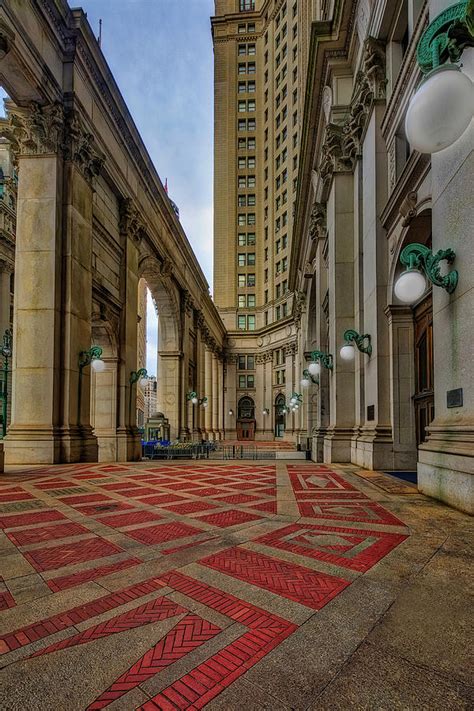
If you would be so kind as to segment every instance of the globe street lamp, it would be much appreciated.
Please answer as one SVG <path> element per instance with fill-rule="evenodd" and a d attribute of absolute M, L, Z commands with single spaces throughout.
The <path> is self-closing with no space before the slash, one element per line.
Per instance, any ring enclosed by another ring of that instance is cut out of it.
<path fill-rule="evenodd" d="M 131 371 L 129 379 L 130 386 L 129 391 L 129 419 L 131 422 L 132 412 L 132 388 L 133 384 L 138 383 L 140 387 L 144 388 L 148 381 L 148 374 L 146 368 L 141 368 L 136 371 Z"/>
<path fill-rule="evenodd" d="M 417 59 L 421 70 L 425 76 L 409 105 L 405 122 L 406 136 L 411 146 L 423 153 L 435 153 L 448 147 L 461 137 L 469 125 L 474 114 L 474 86 L 471 80 L 457 65 L 465 48 L 474 46 L 474 2 L 465 0 L 447 8 L 432 21 L 422 36 L 417 48 Z"/>
<path fill-rule="evenodd" d="M 197 393 L 194 391 L 189 391 L 186 396 L 188 401 L 189 401 L 194 405 L 198 405 L 199 399 Z"/>
<path fill-rule="evenodd" d="M 371 337 L 369 334 L 360 334 L 356 331 L 352 329 L 349 329 L 344 332 L 343 337 L 346 342 L 340 349 L 340 355 L 343 360 L 350 361 L 355 359 L 355 350 L 354 343 L 360 352 L 365 353 L 370 356 L 372 352 Z"/>
<path fill-rule="evenodd" d="M 415 303 L 422 297 L 426 290 L 427 286 L 425 275 L 433 285 L 443 288 L 450 294 L 455 291 L 458 281 L 458 270 L 453 270 L 443 276 L 440 272 L 440 262 L 445 260 L 448 264 L 452 264 L 455 258 L 455 253 L 452 249 L 440 250 L 434 254 L 429 248 L 421 244 L 413 243 L 406 246 L 400 254 L 400 261 L 407 269 L 402 273 L 395 284 L 394 289 L 395 294 L 399 300 L 405 303 Z"/>
<path fill-rule="evenodd" d="M 320 374 L 321 370 L 321 365 L 327 369 L 332 370 L 333 368 L 333 358 L 332 354 L 328 354 L 318 350 L 311 352 L 311 361 L 308 367 L 309 374 L 316 376 Z"/>
<path fill-rule="evenodd" d="M 7 423 L 8 386 L 8 363 L 9 359 L 12 355 L 12 336 L 11 332 L 8 328 L 4 334 L 2 347 L 0 348 L 0 352 L 4 359 L 3 372 L 4 373 L 3 380 L 2 409 L 2 437 L 6 437 Z"/>

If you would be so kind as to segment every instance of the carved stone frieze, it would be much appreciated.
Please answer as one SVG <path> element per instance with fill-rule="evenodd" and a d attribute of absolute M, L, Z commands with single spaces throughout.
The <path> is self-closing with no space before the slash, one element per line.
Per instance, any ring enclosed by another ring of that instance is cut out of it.
<path fill-rule="evenodd" d="M 312 240 L 317 240 L 325 237 L 326 229 L 326 221 L 327 211 L 325 203 L 315 202 L 313 205 L 310 217 L 310 222 L 309 235 Z"/>
<path fill-rule="evenodd" d="M 131 198 L 123 198 L 120 202 L 120 215 L 119 228 L 121 234 L 132 239 L 136 243 L 140 242 L 144 229 L 144 225 L 139 212 Z"/>
<path fill-rule="evenodd" d="M 194 302 L 190 293 L 188 290 L 184 290 L 183 293 L 183 305 L 187 315 L 192 316 L 195 306 Z"/>
<path fill-rule="evenodd" d="M 300 291 L 295 293 L 293 315 L 294 313 L 294 321 L 297 328 L 301 322 L 301 318 L 305 308 L 306 302 L 306 296 L 304 292 Z"/>
<path fill-rule="evenodd" d="M 5 135 L 11 140 L 13 151 L 16 157 L 26 155 L 39 155 L 59 152 L 63 145 L 65 120 L 63 104 L 57 102 L 43 106 L 33 101 L 28 107 L 17 107 L 9 104 L 8 111 L 8 123 L 4 130 Z"/>
<path fill-rule="evenodd" d="M 298 351 L 298 347 L 296 342 L 292 342 L 294 343 L 287 344 L 284 349 L 285 351 L 285 356 L 295 355 Z"/>
<path fill-rule="evenodd" d="M 204 329 L 205 325 L 205 319 L 203 314 L 201 310 L 198 310 L 197 315 L 196 321 L 197 329 L 198 327 L 201 331 Z"/>
<path fill-rule="evenodd" d="M 66 160 L 72 160 L 89 183 L 96 176 L 100 174 L 104 163 L 104 155 L 96 148 L 94 136 L 85 127 L 78 113 L 74 111 L 67 116 L 65 127 L 64 152 Z"/>

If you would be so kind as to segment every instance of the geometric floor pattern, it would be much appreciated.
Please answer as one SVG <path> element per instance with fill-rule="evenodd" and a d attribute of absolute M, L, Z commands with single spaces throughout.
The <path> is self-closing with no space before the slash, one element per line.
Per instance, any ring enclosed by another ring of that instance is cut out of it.
<path fill-rule="evenodd" d="M 2 680 L 13 708 L 29 708 L 29 687 L 55 677 L 55 696 L 44 685 L 44 708 L 99 709 L 202 709 L 314 615 L 406 539 L 409 531 L 397 517 L 358 488 L 357 476 L 317 464 L 191 462 L 166 464 L 146 463 L 115 465 L 63 465 L 3 476 L 0 482 L 0 534 L 2 558 L 0 585 L 0 664 L 5 667 Z M 73 703 L 62 686 L 74 687 Z M 104 655 L 104 663 L 92 664 L 97 655 Z"/>

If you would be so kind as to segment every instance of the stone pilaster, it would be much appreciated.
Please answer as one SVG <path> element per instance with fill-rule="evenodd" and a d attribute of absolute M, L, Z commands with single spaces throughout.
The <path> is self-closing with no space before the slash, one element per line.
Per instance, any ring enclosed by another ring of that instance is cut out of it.
<path fill-rule="evenodd" d="M 212 424 L 212 428 L 215 440 L 219 440 L 219 405 L 218 376 L 218 361 L 217 354 L 213 352 L 212 357 L 212 399 L 211 404 Z"/>
<path fill-rule="evenodd" d="M 209 347 L 206 347 L 205 352 L 205 393 L 208 400 L 208 406 L 205 410 L 205 427 L 208 439 L 212 440 L 213 438 L 212 403 L 213 405 L 213 385 L 212 360 L 213 356 L 212 351 Z"/>

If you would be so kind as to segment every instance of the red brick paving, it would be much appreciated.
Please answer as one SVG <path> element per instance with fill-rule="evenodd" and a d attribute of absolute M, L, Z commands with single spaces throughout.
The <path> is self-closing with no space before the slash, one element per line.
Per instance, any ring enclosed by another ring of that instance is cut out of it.
<path fill-rule="evenodd" d="M 110 526 L 110 535 L 117 536 L 115 529 L 164 519 L 159 523 L 126 531 L 122 534 L 147 546 L 170 543 L 155 554 L 157 563 L 185 550 L 197 550 L 190 559 L 202 567 L 203 575 L 208 568 L 317 611 L 350 584 L 344 577 L 344 568 L 364 572 L 406 538 L 398 532 L 361 530 L 358 522 L 383 524 L 387 527 L 403 525 L 395 516 L 357 490 L 346 478 L 329 468 L 315 465 L 288 465 L 288 471 L 300 512 L 309 518 L 328 519 L 326 524 L 281 523 L 281 527 L 255 539 L 262 546 L 267 546 L 268 555 L 236 545 L 199 560 L 198 548 L 213 540 L 222 546 L 227 526 L 273 519 L 277 511 L 275 465 L 204 465 L 193 464 L 143 467 L 125 466 L 84 465 L 47 468 L 23 478 L 44 491 L 76 486 L 70 477 L 90 480 L 91 493 L 62 497 L 57 504 L 74 505 L 74 517 L 85 516 L 81 523 L 69 521 L 60 511 L 49 510 L 1 516 L 0 527 L 20 529 L 6 534 L 17 547 L 44 541 L 47 545 L 28 551 L 19 551 L 37 570 L 58 571 L 54 577 L 43 576 L 54 594 L 93 580 L 98 587 L 105 576 L 140 567 L 139 556 L 93 566 L 96 560 L 124 551 L 105 537 L 92 535 L 88 516 Z M 126 695 L 129 691 L 213 638 L 217 644 L 222 630 L 187 610 L 185 598 L 196 601 L 247 628 L 231 645 L 223 641 L 215 653 L 198 658 L 193 669 L 178 678 L 140 708 L 147 709 L 200 709 L 297 629 L 295 625 L 249 603 L 174 570 L 16 630 L 0 638 L 0 653 L 14 650 L 118 608 L 116 614 L 64 640 L 39 648 L 34 657 L 87 643 L 178 614 L 186 616 L 117 679 L 112 678 L 88 708 L 100 709 Z M 341 576 L 331 575 L 277 558 L 279 549 L 339 567 Z M 139 598 L 157 591 L 165 585 L 182 594 L 184 602 L 179 605 L 163 596 L 142 603 Z M 55 546 L 57 538 L 91 533 L 91 538 Z M 0 592 L 0 605 L 16 604 L 7 590 Z M 22 496 L 22 488 L 0 489 L 2 496 Z M 98 491 L 98 487 L 125 499 L 132 496 L 133 502 L 120 501 Z M 122 613 L 120 606 L 138 600 L 134 609 Z M 82 564 L 76 572 L 61 571 L 65 566 Z M 172 515 L 189 516 L 189 523 L 174 520 Z M 215 512 L 197 516 L 193 514 L 219 507 Z M 159 513 L 144 507 L 160 506 Z M 265 604 L 271 609 L 272 597 Z M 169 493 L 168 489 L 186 494 Z M 118 636 L 117 651 L 121 649 Z"/>

